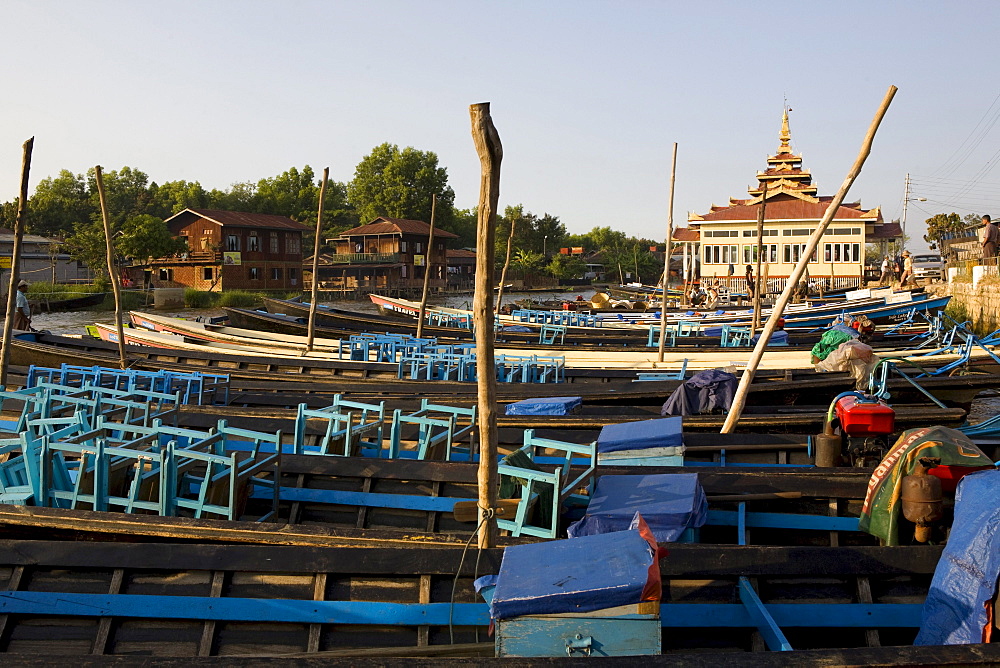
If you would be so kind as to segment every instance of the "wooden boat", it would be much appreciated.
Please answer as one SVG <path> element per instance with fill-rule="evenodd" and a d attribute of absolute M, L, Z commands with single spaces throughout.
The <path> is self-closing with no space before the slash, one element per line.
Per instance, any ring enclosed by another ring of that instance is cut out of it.
<path fill-rule="evenodd" d="M 925 294 L 895 293 L 887 297 L 860 299 L 827 306 L 813 307 L 805 306 L 798 308 L 794 305 L 786 307 L 783 316 L 788 327 L 825 327 L 844 314 L 855 316 L 865 315 L 876 324 L 888 324 L 900 322 L 908 318 L 913 309 L 932 314 L 947 307 L 950 297 L 930 298 Z M 419 308 L 419 302 L 370 294 L 371 301 L 383 312 L 391 312 L 415 318 Z M 702 315 L 698 320 L 704 325 L 739 324 L 748 324 L 752 318 L 749 311 L 741 312 L 737 311 Z M 633 328 L 646 325 L 630 320 L 623 319 L 619 321 L 608 320 L 601 324 L 603 328 Z M 470 312 L 442 307 L 434 307 L 436 311 L 458 316 L 466 316 Z M 501 323 L 517 323 L 513 317 L 500 315 Z M 680 319 L 690 319 L 694 316 L 684 316 Z"/>
<path fill-rule="evenodd" d="M 584 336 L 568 337 L 565 341 L 539 345 L 539 332 L 512 332 L 501 330 L 496 333 L 496 342 L 509 349 L 538 349 L 543 345 L 546 350 L 583 349 L 622 352 L 646 348 L 647 338 L 630 335 L 615 337 L 602 337 L 598 340 Z M 306 318 L 239 308 L 224 308 L 230 324 L 237 328 L 306 337 L 308 329 Z M 691 336 L 677 338 L 672 346 L 668 345 L 671 350 L 688 350 L 694 348 L 719 349 L 720 336 Z M 789 333 L 790 344 L 782 350 L 808 350 L 820 339 L 822 332 L 797 330 Z M 871 344 L 875 348 L 897 347 L 922 332 L 915 328 L 890 337 L 876 331 Z M 322 339 L 343 339 L 366 330 L 341 326 L 316 326 L 315 337 Z M 468 342 L 472 340 L 465 330 L 453 330 L 445 335 L 435 335 L 439 343 Z M 750 349 L 744 346 L 727 348 L 732 351 Z M 380 333 L 385 331 L 373 327 L 369 332 Z M 400 329 L 415 332 L 414 327 Z M 463 337 L 459 332 L 467 333 Z"/>
<path fill-rule="evenodd" d="M 139 654 L 147 662 L 176 667 L 212 661 L 207 657 L 224 656 L 227 665 L 276 665 L 293 660 L 343 661 L 358 666 L 443 665 L 448 656 L 474 657 L 478 665 L 493 665 L 494 641 L 487 635 L 488 611 L 471 586 L 476 575 L 498 572 L 502 549 L 487 550 L 463 560 L 461 546 L 400 549 L 379 545 L 369 547 L 194 545 L 160 539 L 156 542 L 104 543 L 45 540 L 0 540 L 0 570 L 6 575 L 2 642 L 6 666 L 66 663 L 74 660 L 100 664 Z M 941 553 L 941 547 L 807 547 L 671 545 L 669 558 L 659 561 L 665 599 L 661 605 L 664 657 L 643 657 L 644 662 L 703 667 L 736 664 L 749 666 L 812 665 L 991 665 L 1000 660 L 1000 645 L 910 647 L 920 622 L 920 607 Z M 755 625 L 739 615 L 740 576 L 752 579 L 768 609 L 802 613 L 799 619 L 786 622 L 783 629 L 796 652 L 764 652 Z M 521 659 L 517 665 L 551 665 L 555 659 Z"/>
<path fill-rule="evenodd" d="M 263 333 L 233 328 L 208 328 L 206 324 L 142 313 L 133 313 L 134 320 L 143 325 L 160 327 L 160 331 L 132 328 L 124 331 L 127 343 L 180 350 L 206 349 L 221 353 L 235 353 L 261 357 L 285 357 L 314 359 L 335 364 L 342 362 L 345 356 L 338 347 L 322 344 L 307 353 L 304 337 L 285 336 L 278 340 Z M 671 349 L 660 362 L 657 353 L 649 349 L 624 351 L 582 350 L 572 348 L 557 351 L 566 368 L 593 369 L 630 369 L 636 372 L 695 370 L 740 366 L 746 353 L 726 348 L 686 351 Z M 764 369 L 812 369 L 807 351 L 773 348 L 766 351 L 758 367 Z M 953 363 L 961 357 L 959 353 L 926 354 L 922 351 L 889 348 L 879 350 L 881 355 L 905 359 L 912 354 L 919 354 L 920 366 L 933 367 Z M 496 356 L 536 355 L 547 356 L 553 352 L 541 347 L 530 350 L 496 347 Z M 98 323 L 96 327 L 103 340 L 117 341 L 117 331 L 113 326 Z M 970 352 L 970 359 L 985 362 L 993 360 L 986 350 L 978 349 Z M 399 374 L 399 365 L 395 362 L 371 362 L 384 366 L 385 375 Z"/>
<path fill-rule="evenodd" d="M 395 366 L 370 362 L 336 361 L 281 357 L 260 357 L 206 350 L 174 350 L 142 346 L 126 346 L 130 367 L 152 370 L 204 371 L 229 374 L 238 389 L 257 394 L 327 395 L 341 393 L 362 397 L 451 397 L 458 403 L 474 401 L 475 384 L 450 381 L 421 381 L 397 380 Z M 666 380 L 635 382 L 635 372 L 623 369 L 567 369 L 565 383 L 547 384 L 498 384 L 498 401 L 506 402 L 541 396 L 581 396 L 586 404 L 660 405 L 682 381 Z M 90 338 L 80 339 L 40 333 L 24 333 L 12 342 L 11 364 L 24 368 L 32 364 L 57 367 L 63 364 L 119 368 L 117 344 Z M 749 405 L 778 406 L 797 403 L 801 399 L 824 403 L 854 385 L 849 375 L 840 373 L 821 374 L 785 370 L 757 374 L 748 397 Z M 933 377 L 922 379 L 917 383 L 951 405 L 967 405 L 978 392 L 998 384 L 997 377 L 986 372 L 961 376 Z M 921 401 L 919 393 L 905 379 L 893 378 L 889 386 L 895 398 L 904 401 Z"/>
<path fill-rule="evenodd" d="M 50 312 L 78 310 L 98 305 L 103 303 L 107 293 L 98 293 L 86 294 L 82 296 L 62 299 L 33 299 L 29 301 L 33 312 L 44 313 Z"/>

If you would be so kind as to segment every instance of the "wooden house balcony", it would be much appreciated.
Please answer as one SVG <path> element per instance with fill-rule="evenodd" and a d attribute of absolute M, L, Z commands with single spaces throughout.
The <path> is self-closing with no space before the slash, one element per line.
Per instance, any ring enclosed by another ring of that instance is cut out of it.
<path fill-rule="evenodd" d="M 402 257 L 400 253 L 335 253 L 323 255 L 321 259 L 330 264 L 345 265 L 372 264 L 391 264 L 400 262 Z"/>

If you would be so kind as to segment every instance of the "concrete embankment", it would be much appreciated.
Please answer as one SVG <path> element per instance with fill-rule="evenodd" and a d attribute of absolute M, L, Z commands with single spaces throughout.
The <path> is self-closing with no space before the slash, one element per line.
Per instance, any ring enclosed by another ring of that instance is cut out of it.
<path fill-rule="evenodd" d="M 985 277 L 974 284 L 970 282 L 952 281 L 948 283 L 939 283 L 926 286 L 926 292 L 936 295 L 950 295 L 952 299 L 946 313 L 958 322 L 971 321 L 973 330 L 978 334 L 987 334 L 1000 328 L 1000 281 L 995 277 Z"/>

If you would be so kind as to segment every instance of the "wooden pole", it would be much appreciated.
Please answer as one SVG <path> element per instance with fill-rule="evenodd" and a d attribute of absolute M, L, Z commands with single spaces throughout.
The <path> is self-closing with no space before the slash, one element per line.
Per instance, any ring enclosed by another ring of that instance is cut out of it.
<path fill-rule="evenodd" d="M 511 224 L 506 247 L 506 252 L 505 261 L 502 269 L 500 281 L 498 289 L 498 294 L 496 306 L 496 313 L 499 314 L 502 302 L 506 279 L 511 258 L 512 248 L 512 244 L 515 233 L 516 220 L 518 216 L 514 216 L 511 220 Z"/>
<path fill-rule="evenodd" d="M 753 301 L 753 316 L 751 333 L 755 334 L 760 325 L 760 312 L 762 299 L 761 290 L 761 268 L 763 249 L 763 229 L 764 225 L 767 191 L 767 184 L 765 181 L 763 185 L 762 199 L 758 213 L 757 226 L 757 257 L 754 278 L 755 283 Z"/>
<path fill-rule="evenodd" d="M 805 271 L 810 257 L 817 247 L 821 238 L 860 172 L 869 154 L 877 130 L 897 90 L 896 86 L 890 86 L 866 134 L 859 154 L 839 190 L 829 205 L 817 228 L 810 237 L 804 251 L 776 302 L 755 346 L 741 379 L 732 406 L 720 433 L 730 433 L 736 425 L 741 415 L 749 389 L 758 366 L 779 318 L 781 317 L 795 286 Z"/>
<path fill-rule="evenodd" d="M 669 268 L 671 252 L 673 228 L 674 191 L 678 143 L 674 142 L 673 147 L 669 194 L 667 236 L 666 240 L 664 266 L 663 293 L 661 305 L 660 332 L 658 346 L 658 362 L 664 362 L 667 300 L 667 296 L 669 285 Z"/>
<path fill-rule="evenodd" d="M 28 197 L 28 185 L 33 142 L 33 137 L 23 143 L 22 167 L 19 198 L 14 227 L 14 238 L 11 261 L 9 287 L 7 298 L 6 316 L 2 336 L 2 348 L 0 348 L 0 389 L 6 388 L 8 370 L 14 318 L 16 309 L 17 285 L 19 281 L 19 267 Z"/>
<path fill-rule="evenodd" d="M 329 167 L 325 167 L 319 195 L 317 218 L 315 232 L 313 260 L 312 265 L 312 276 L 306 352 L 311 352 L 314 346 L 315 324 L 318 297 L 319 275 L 318 277 L 319 256 L 326 185 L 329 177 Z"/>
<path fill-rule="evenodd" d="M 113 238 L 103 182 L 102 167 L 98 164 L 95 168 L 95 177 L 98 190 L 106 242 L 106 255 L 108 272 L 113 292 L 115 307 L 115 318 L 120 360 L 120 365 L 123 370 L 127 368 L 121 300 L 120 276 L 116 268 L 115 253 L 113 245 Z"/>
<path fill-rule="evenodd" d="M 500 169 L 503 154 L 501 141 L 491 118 L 489 102 L 470 105 L 472 135 L 481 163 L 481 180 L 478 207 L 477 261 L 473 307 L 477 359 L 480 456 L 478 472 L 478 502 L 482 515 L 478 544 L 480 548 L 494 547 L 497 536 L 497 528 L 492 516 L 498 494 L 497 452 L 496 377 L 494 353 L 494 314 L 491 306 L 494 272 L 493 261 L 495 230 L 499 193 Z"/>
<path fill-rule="evenodd" d="M 432 205 L 429 228 L 428 243 L 425 264 L 425 273 L 416 329 L 416 338 L 421 338 L 425 319 L 426 306 L 428 297 L 430 276 L 432 264 L 430 259 L 433 247 L 435 223 L 436 203 L 436 193 L 432 197 Z"/>

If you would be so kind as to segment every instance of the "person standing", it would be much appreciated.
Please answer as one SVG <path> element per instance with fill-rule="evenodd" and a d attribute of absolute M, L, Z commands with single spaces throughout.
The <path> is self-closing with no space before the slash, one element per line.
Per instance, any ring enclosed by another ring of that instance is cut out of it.
<path fill-rule="evenodd" d="M 982 221 L 983 225 L 980 232 L 980 240 L 982 244 L 982 259 L 991 259 L 997 256 L 998 245 L 1000 247 L 1000 231 L 995 224 L 993 224 L 989 215 L 982 215 Z"/>
<path fill-rule="evenodd" d="M 753 299 L 755 290 L 755 282 L 753 272 L 753 268 L 751 264 L 746 264 L 746 282 L 748 295 L 750 299 Z"/>
<path fill-rule="evenodd" d="M 15 312 L 13 326 L 14 330 L 30 331 L 31 327 L 31 315 L 30 306 L 26 294 L 28 288 L 28 284 L 25 280 L 21 280 L 18 285 L 17 290 Z"/>
<path fill-rule="evenodd" d="M 885 285 L 891 283 L 892 279 L 892 263 L 888 255 L 884 257 L 884 258 L 881 264 L 881 274 L 879 280 L 879 285 Z"/>
<path fill-rule="evenodd" d="M 912 267 L 912 254 L 907 250 L 903 250 L 903 270 L 900 279 L 900 287 L 901 289 L 913 278 Z"/>

